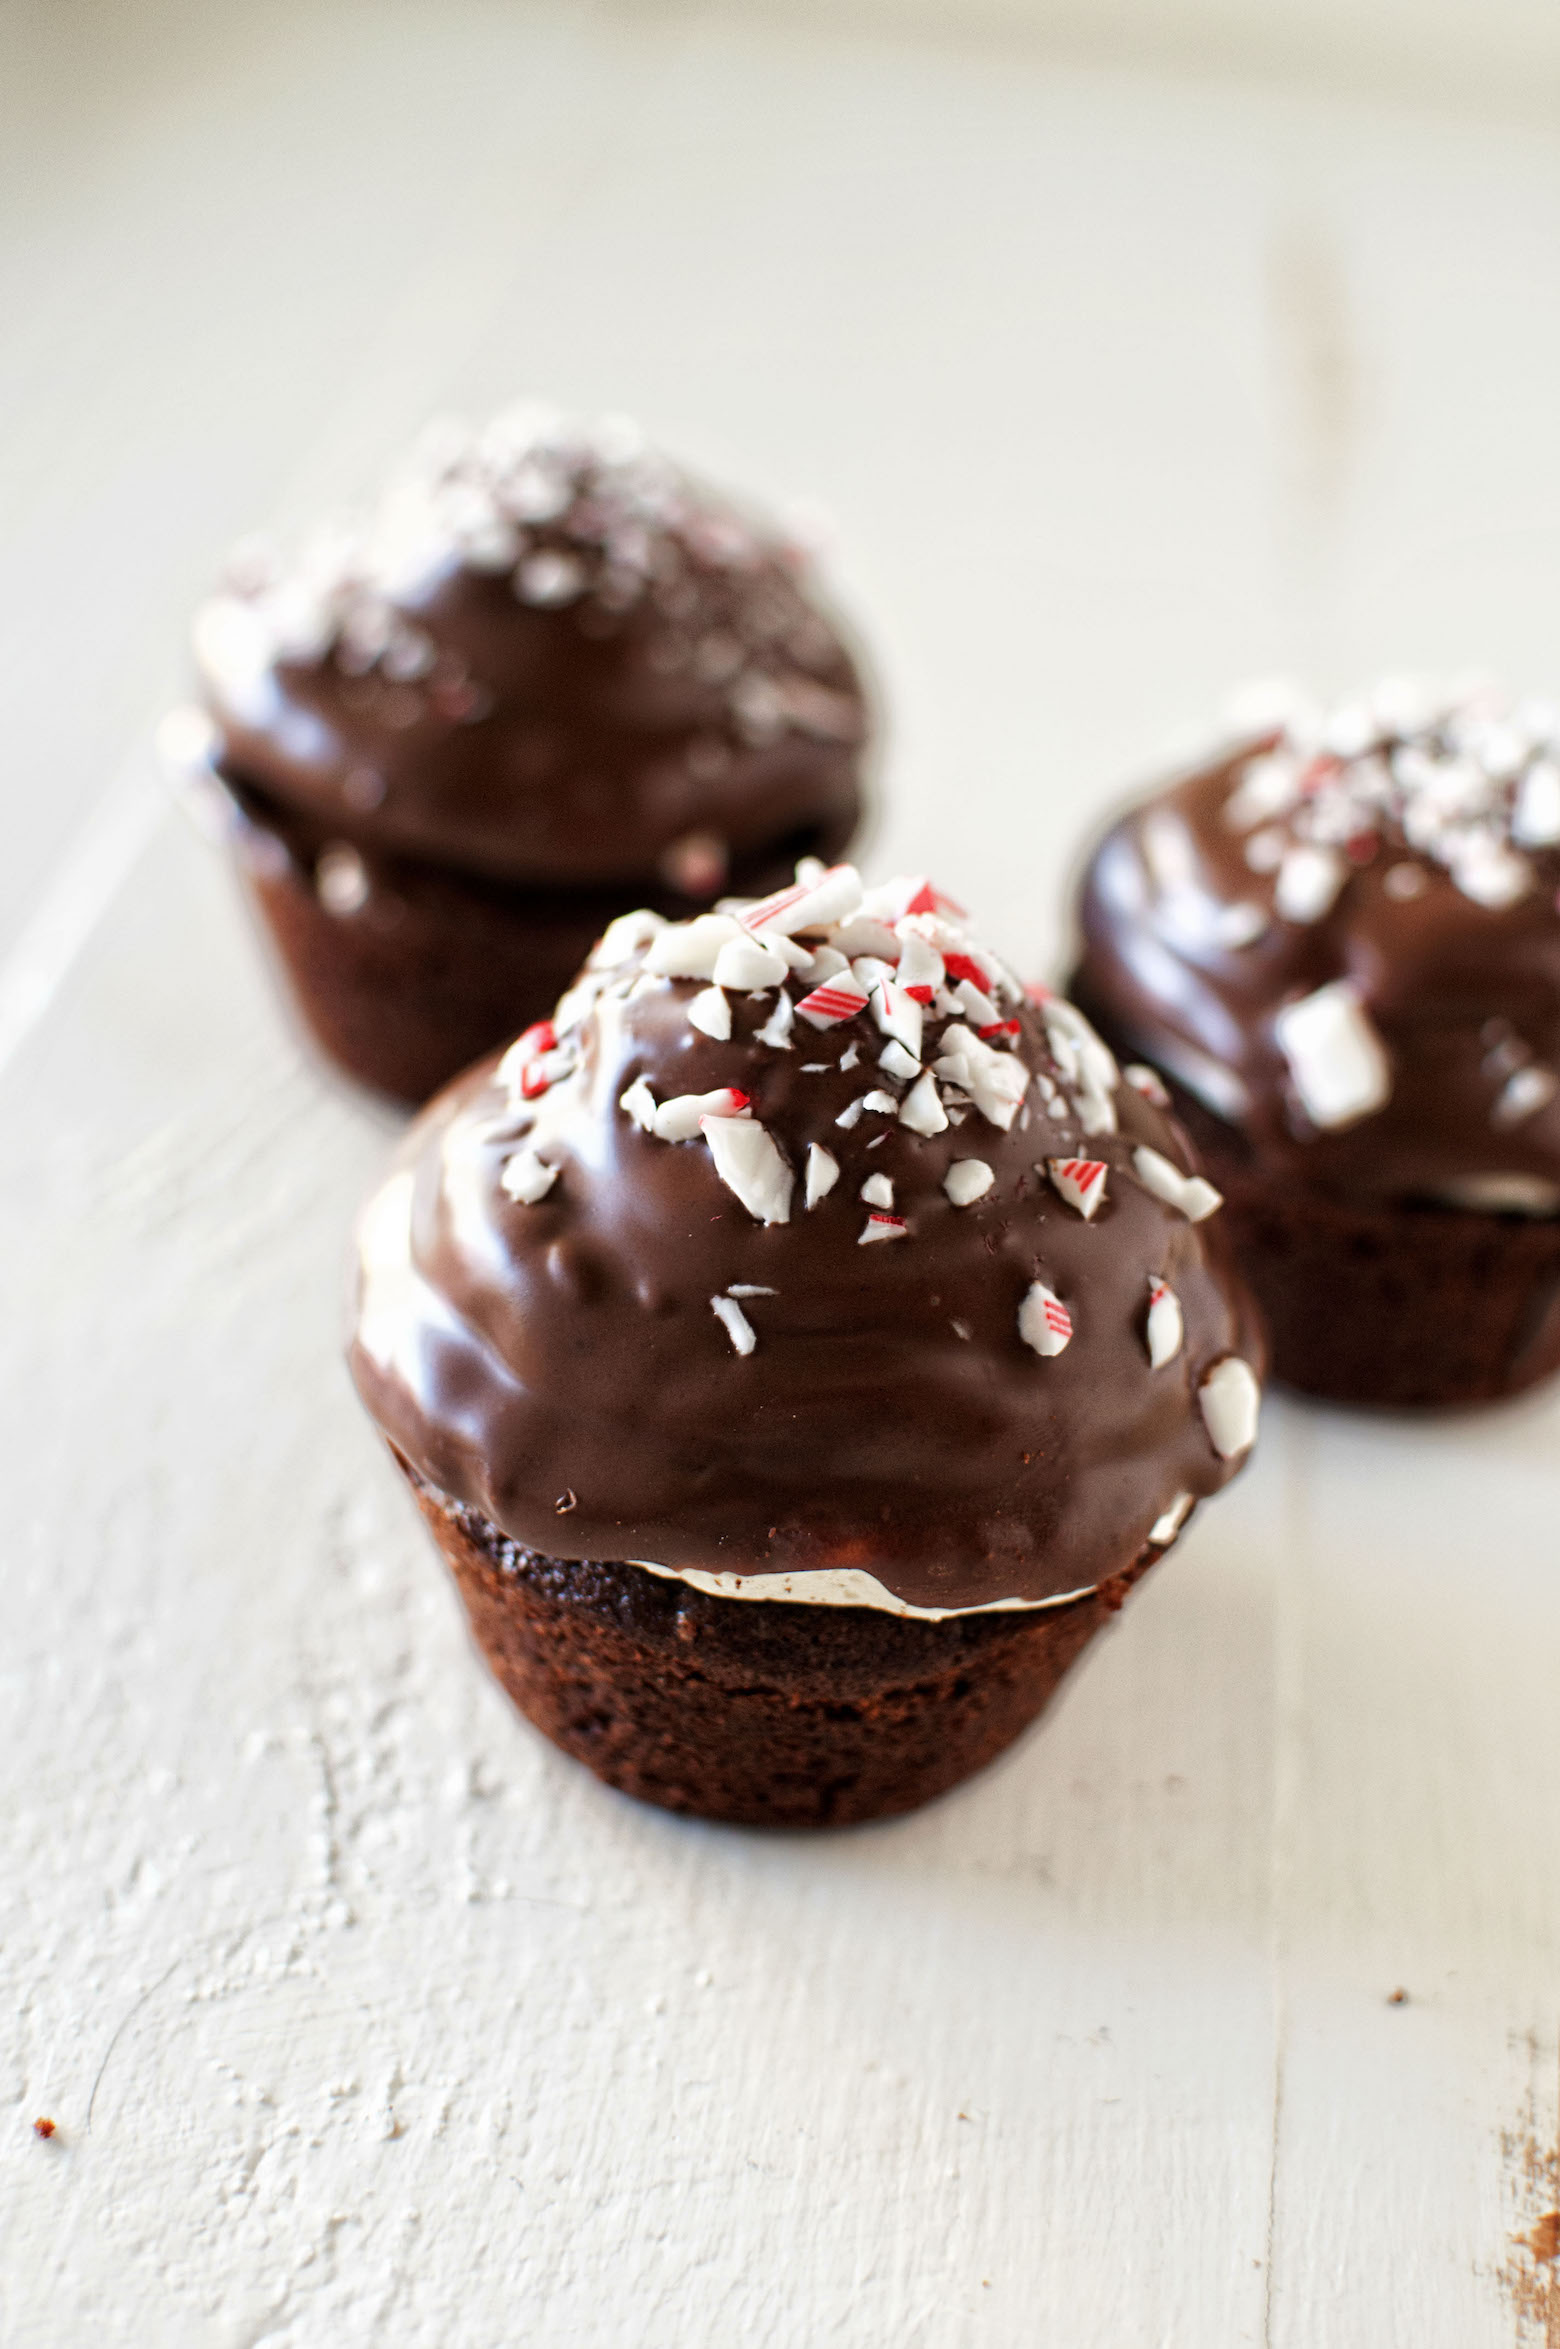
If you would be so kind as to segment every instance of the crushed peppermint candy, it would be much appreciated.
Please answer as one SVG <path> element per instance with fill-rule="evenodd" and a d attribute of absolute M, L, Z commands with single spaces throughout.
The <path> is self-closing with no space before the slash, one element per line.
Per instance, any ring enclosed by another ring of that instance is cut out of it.
<path fill-rule="evenodd" d="M 894 1187 L 891 1179 L 880 1173 L 874 1173 L 862 1184 L 859 1195 L 863 1202 L 873 1206 L 892 1209 L 894 1203 Z"/>
<path fill-rule="evenodd" d="M 756 1347 L 756 1332 L 733 1293 L 711 1297 L 709 1301 L 712 1312 L 721 1320 L 731 1341 L 734 1351 L 740 1356 L 750 1355 Z"/>
<path fill-rule="evenodd" d="M 1260 1411 L 1260 1389 L 1254 1373 L 1242 1359 L 1233 1355 L 1222 1358 L 1207 1372 L 1198 1390 L 1198 1402 L 1211 1444 L 1222 1459 L 1232 1459 L 1249 1450 L 1256 1437 Z"/>
<path fill-rule="evenodd" d="M 690 1024 L 715 1041 L 729 1041 L 732 1031 L 731 1010 L 728 998 L 719 985 L 713 985 L 702 991 L 689 1005 L 687 1013 Z"/>
<path fill-rule="evenodd" d="M 1184 1337 L 1184 1321 L 1179 1299 L 1162 1279 L 1151 1276 L 1149 1284 L 1149 1303 L 1145 1326 L 1145 1339 L 1151 1368 L 1160 1369 L 1180 1353 Z"/>
<path fill-rule="evenodd" d="M 657 1109 L 653 1093 L 646 1079 L 641 1075 L 619 1096 L 619 1106 L 641 1130 L 651 1134 L 656 1131 Z"/>
<path fill-rule="evenodd" d="M 1387 679 L 1370 694 L 1324 712 L 1295 701 L 1259 728 L 1261 744 L 1238 765 L 1223 813 L 1227 826 L 1249 836 L 1245 858 L 1252 871 L 1276 873 L 1274 904 L 1281 918 L 1302 925 L 1324 919 L 1347 880 L 1351 864 L 1369 863 L 1382 841 L 1439 868 L 1468 900 L 1495 913 L 1519 902 L 1536 886 L 1531 852 L 1560 847 L 1560 714 L 1544 703 L 1512 703 L 1485 680 L 1443 689 L 1406 679 Z M 1411 895 L 1402 863 L 1393 863 L 1382 884 L 1395 898 Z"/>
<path fill-rule="evenodd" d="M 833 1189 L 839 1178 L 840 1169 L 838 1162 L 828 1150 L 813 1142 L 809 1147 L 805 1173 L 805 1203 L 810 1210 Z"/>
<path fill-rule="evenodd" d="M 1163 1081 L 1153 1068 L 1143 1062 L 1124 1065 L 1121 1072 L 1124 1082 L 1157 1108 L 1168 1109 L 1171 1105 L 1171 1097 Z"/>
<path fill-rule="evenodd" d="M 648 659 L 668 672 L 686 668 L 717 698 L 716 732 L 759 746 L 790 732 L 828 743 L 857 743 L 864 727 L 856 696 L 839 689 L 837 639 L 810 603 L 800 546 L 758 531 L 742 515 L 690 481 L 620 417 L 585 423 L 524 401 L 473 427 L 444 417 L 431 424 L 389 477 L 371 512 L 315 530 L 289 563 L 256 544 L 234 551 L 223 586 L 196 617 L 196 659 L 219 699 L 240 704 L 279 661 L 330 662 L 349 679 L 373 677 L 407 724 L 430 712 L 452 726 L 475 723 L 493 708 L 493 697 L 454 642 L 437 640 L 417 614 L 431 587 L 455 569 L 506 581 L 515 602 L 537 612 L 564 611 L 600 638 L 630 609 L 644 614 Z M 673 887 L 711 895 L 725 876 L 726 843 L 697 829 L 669 844 L 661 863 Z M 849 868 L 819 869 L 803 890 L 817 901 L 801 918 L 832 922 L 861 901 L 861 882 Z"/>
<path fill-rule="evenodd" d="M 867 992 L 848 974 L 838 979 L 827 980 L 801 999 L 796 1006 L 797 1013 L 819 1029 L 834 1027 L 854 1017 L 865 1008 L 868 1000 Z"/>
<path fill-rule="evenodd" d="M 535 1204 L 545 1197 L 557 1179 L 558 1168 L 544 1162 L 533 1149 L 526 1147 L 513 1152 L 506 1161 L 500 1174 L 500 1186 L 509 1197 L 524 1204 Z"/>
<path fill-rule="evenodd" d="M 1072 1316 L 1060 1299 L 1042 1282 L 1036 1279 L 1030 1286 L 1019 1308 L 1018 1327 L 1021 1339 L 1042 1357 L 1055 1357 L 1065 1349 L 1075 1332 Z"/>
<path fill-rule="evenodd" d="M 929 1137 L 948 1129 L 949 1118 L 941 1098 L 933 1072 L 927 1071 L 917 1077 L 899 1106 L 899 1122 L 913 1132 Z"/>
<path fill-rule="evenodd" d="M 858 1237 L 858 1245 L 904 1238 L 910 1236 L 905 1216 L 885 1211 L 873 1211 Z"/>
<path fill-rule="evenodd" d="M 1086 1220 L 1091 1220 L 1104 1198 L 1108 1168 L 1104 1161 L 1070 1158 L 1049 1160 L 1048 1167 L 1050 1181 L 1062 1199 Z"/>
<path fill-rule="evenodd" d="M 701 1130 L 706 1121 L 713 1119 L 737 1121 L 751 1117 L 750 1098 L 738 1088 L 725 1087 L 707 1093 L 675 1096 L 655 1108 L 654 1130 L 658 1140 L 675 1143 L 692 1140 Z"/>
<path fill-rule="evenodd" d="M 1298 1097 L 1313 1125 L 1324 1132 L 1348 1126 L 1382 1108 L 1391 1097 L 1392 1075 L 1385 1047 L 1351 983 L 1340 979 L 1282 1007 L 1274 1018 L 1274 1033 L 1288 1063 Z"/>
<path fill-rule="evenodd" d="M 1223 1205 L 1223 1195 L 1203 1177 L 1186 1175 L 1160 1153 L 1145 1145 L 1139 1145 L 1133 1152 L 1134 1171 L 1144 1187 L 1167 1204 L 1177 1209 L 1191 1222 L 1202 1221 Z"/>
<path fill-rule="evenodd" d="M 995 1181 L 993 1169 L 985 1162 L 978 1159 L 956 1160 L 946 1171 L 943 1187 L 954 1207 L 964 1207 L 972 1204 L 989 1192 Z"/>
<path fill-rule="evenodd" d="M 719 1177 L 760 1224 L 769 1225 L 788 1222 L 794 1176 L 769 1132 L 755 1119 L 728 1116 L 704 1116 L 699 1124 Z"/>

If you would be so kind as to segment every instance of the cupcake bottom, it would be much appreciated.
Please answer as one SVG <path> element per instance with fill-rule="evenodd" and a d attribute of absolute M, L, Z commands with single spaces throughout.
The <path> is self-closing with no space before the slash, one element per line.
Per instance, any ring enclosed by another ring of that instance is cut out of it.
<path fill-rule="evenodd" d="M 458 1072 L 550 1013 L 610 921 L 631 906 L 647 904 L 676 921 L 708 909 L 655 883 L 606 889 L 528 888 L 468 875 L 418 860 L 363 852 L 290 815 L 247 787 L 224 784 L 241 872 L 280 958 L 297 1008 L 320 1050 L 351 1078 L 398 1101 L 419 1105 Z M 723 885 L 741 894 L 761 894 L 790 880 L 799 855 L 835 855 L 844 839 L 811 834 L 785 840 L 745 861 Z"/>
<path fill-rule="evenodd" d="M 784 1827 L 842 1826 L 914 1809 L 993 1761 L 1038 1715 L 1070 1666 L 1159 1554 L 1153 1547 L 1088 1597 L 1055 1608 L 927 1622 L 868 1609 L 719 1598 L 628 1563 L 567 1562 L 541 1556 L 514 1542 L 483 1516 L 432 1488 L 395 1453 L 459 1589 L 476 1640 L 497 1680 L 536 1728 L 612 1787 L 670 1810 L 738 1824 Z"/>
<path fill-rule="evenodd" d="M 1350 1203 L 1298 1185 L 1282 1187 L 1256 1168 L 1244 1139 L 1166 1076 L 1176 1113 L 1194 1140 L 1209 1177 L 1223 1193 L 1226 1235 L 1269 1326 L 1272 1377 L 1291 1388 L 1341 1403 L 1396 1408 L 1471 1406 L 1510 1397 L 1560 1369 L 1560 1219 L 1536 1220 L 1433 1205 Z"/>

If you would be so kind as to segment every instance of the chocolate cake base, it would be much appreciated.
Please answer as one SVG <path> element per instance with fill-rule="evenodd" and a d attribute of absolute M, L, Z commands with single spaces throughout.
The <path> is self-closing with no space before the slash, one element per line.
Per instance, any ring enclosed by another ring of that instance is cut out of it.
<path fill-rule="evenodd" d="M 498 1681 L 535 1727 L 611 1786 L 670 1810 L 748 1826 L 835 1827 L 912 1810 L 993 1761 L 1038 1715 L 1068 1669 L 1161 1552 L 1154 1547 L 1088 1597 L 1051 1609 L 924 1622 L 869 1609 L 718 1598 L 628 1563 L 573 1563 L 535 1554 L 427 1484 L 395 1453 L 457 1584 L 476 1639 Z"/>
<path fill-rule="evenodd" d="M 612 918 L 631 907 L 648 904 L 671 920 L 688 920 L 708 907 L 653 883 L 609 889 L 526 888 L 467 875 L 411 859 L 374 854 L 327 837 L 252 791 L 226 784 L 241 872 L 283 967 L 296 1008 L 318 1046 L 347 1076 L 394 1100 L 418 1106 L 461 1070 L 549 1015 Z M 834 855 L 845 843 L 808 834 L 747 860 L 726 884 L 739 893 L 763 894 L 790 881 L 799 855 Z"/>
<path fill-rule="evenodd" d="M 1208 1176 L 1223 1193 L 1225 1233 L 1269 1327 L 1272 1378 L 1293 1389 L 1340 1403 L 1398 1409 L 1448 1408 L 1489 1403 L 1517 1394 L 1560 1369 L 1560 1219 L 1537 1220 L 1429 1205 L 1352 1203 L 1296 1184 L 1285 1189 L 1256 1164 L 1246 1140 L 1165 1075 L 1175 1112 L 1193 1139 Z M 1127 1060 L 1146 1057 L 1096 1023 Z"/>

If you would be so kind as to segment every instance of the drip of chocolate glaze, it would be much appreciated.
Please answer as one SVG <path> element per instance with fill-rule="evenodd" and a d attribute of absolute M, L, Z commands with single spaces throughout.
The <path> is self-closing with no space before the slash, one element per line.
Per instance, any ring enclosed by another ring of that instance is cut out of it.
<path fill-rule="evenodd" d="M 1036 1076 L 1009 1131 L 974 1110 L 930 1137 L 873 1108 L 842 1129 L 839 1116 L 868 1089 L 899 1101 L 910 1088 L 875 1065 L 882 1040 L 866 1011 L 819 1036 L 798 1019 L 791 1051 L 758 1041 L 775 993 L 732 994 L 732 1037 L 716 1042 L 688 1022 L 701 981 L 646 977 L 633 957 L 569 1039 L 578 1066 L 537 1103 L 524 1103 L 488 1061 L 427 1109 L 365 1217 L 353 1373 L 369 1412 L 422 1476 L 537 1550 L 748 1574 L 862 1567 L 909 1605 L 955 1609 L 1079 1590 L 1130 1563 L 1179 1496 L 1213 1493 L 1236 1469 L 1213 1451 L 1196 1398 L 1210 1366 L 1233 1352 L 1261 1368 L 1260 1345 L 1214 1218 L 1194 1224 L 1137 1180 L 1132 1153 L 1145 1145 L 1183 1167 L 1195 1163 L 1181 1129 L 1127 1085 L 1113 1090 L 1116 1132 L 1082 1132 L 1039 1010 L 1015 1002 L 1013 1051 Z M 761 1226 L 724 1184 L 702 1139 L 670 1144 L 644 1131 L 619 1102 L 643 1078 L 656 1100 L 738 1087 L 797 1175 L 787 1222 Z M 1074 1330 L 1065 1352 L 1042 1358 L 1019 1336 L 1019 1307 L 1036 1279 L 1066 1304 Z M 1087 1221 L 1050 1184 L 1046 1161 L 1081 1154 L 1107 1162 L 1105 1200 Z M 1186 1340 L 1173 1362 L 1152 1369 L 1144 1336 L 1151 1275 L 1179 1296 Z M 891 1246 L 861 1246 L 863 1181 L 885 1175 L 909 1234 Z M 528 1205 L 504 1194 L 502 1167 L 525 1144 L 558 1170 L 545 1196 Z M 953 1161 L 979 1157 L 996 1179 L 974 1206 L 954 1207 L 942 1185 Z M 810 1211 L 801 1176 L 814 1141 L 839 1161 L 841 1178 Z M 740 1356 L 710 1301 L 736 1290 L 757 1342 Z"/>
<path fill-rule="evenodd" d="M 1445 1199 L 1495 1175 L 1531 1185 L 1537 1198 L 1560 1184 L 1560 1088 L 1534 1111 L 1507 1122 L 1497 1108 L 1516 1070 L 1560 1070 L 1560 849 L 1527 847 L 1528 885 L 1509 902 L 1490 905 L 1469 894 L 1441 855 L 1415 852 L 1390 813 L 1340 855 L 1345 874 L 1333 902 L 1311 920 L 1285 919 L 1275 911 L 1276 873 L 1252 869 L 1246 850 L 1259 825 L 1234 826 L 1225 813 L 1251 762 L 1274 748 L 1269 736 L 1200 767 L 1132 810 L 1107 833 L 1088 866 L 1081 897 L 1082 950 L 1071 982 L 1078 999 L 1118 1046 L 1164 1068 L 1228 1125 L 1231 1145 L 1283 1177 L 1343 1197 L 1386 1202 Z M 1346 982 L 1383 1046 L 1391 1087 L 1380 1107 L 1337 1129 L 1319 1132 L 1307 1114 L 1274 1024 L 1283 1007 L 1338 981 Z M 1178 845 L 1173 887 L 1164 883 L 1166 823 Z"/>

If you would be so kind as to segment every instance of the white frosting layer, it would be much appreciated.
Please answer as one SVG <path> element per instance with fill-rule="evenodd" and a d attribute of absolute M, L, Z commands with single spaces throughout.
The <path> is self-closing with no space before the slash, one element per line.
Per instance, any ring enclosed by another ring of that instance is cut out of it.
<path fill-rule="evenodd" d="M 681 1581 L 709 1595 L 722 1598 L 870 1608 L 903 1617 L 939 1622 L 955 1616 L 1034 1611 L 1058 1607 L 1092 1594 L 1097 1584 L 1032 1602 L 1012 1597 L 969 1608 L 920 1608 L 900 1599 L 868 1571 L 853 1568 L 825 1569 L 746 1576 L 734 1573 L 671 1567 L 642 1559 L 629 1561 L 656 1575 Z"/>

